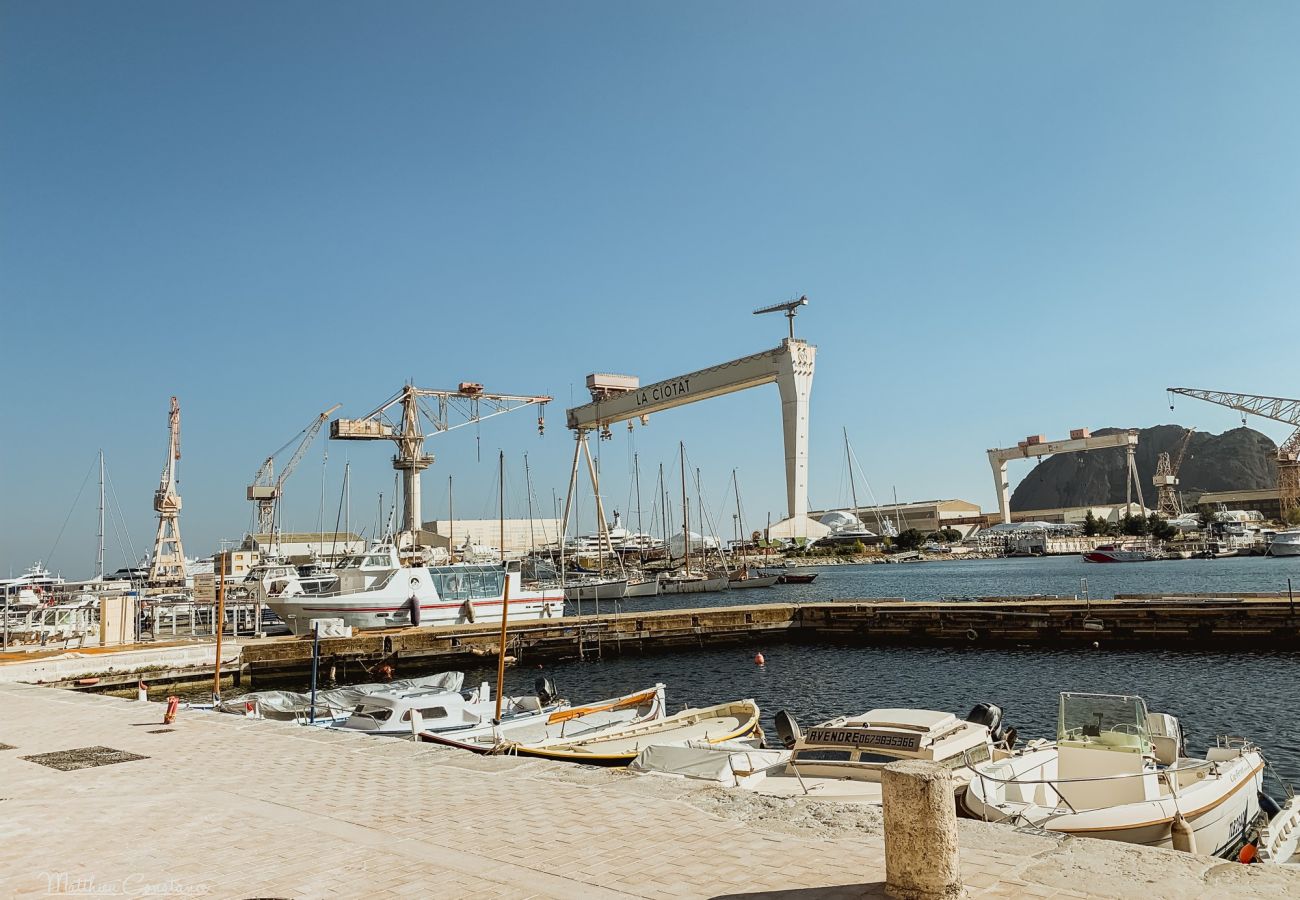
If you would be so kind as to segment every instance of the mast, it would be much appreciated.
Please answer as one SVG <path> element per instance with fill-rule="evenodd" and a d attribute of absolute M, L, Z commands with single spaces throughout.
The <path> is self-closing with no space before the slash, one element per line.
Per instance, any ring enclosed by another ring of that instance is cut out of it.
<path fill-rule="evenodd" d="M 658 488 L 660 494 L 661 520 L 662 523 L 661 532 L 664 543 L 664 549 L 667 550 L 669 537 L 668 529 L 667 506 L 668 501 L 666 484 L 664 480 L 664 473 L 663 464 L 660 462 L 659 467 L 658 479 L 659 483 Z"/>
<path fill-rule="evenodd" d="M 98 520 L 98 541 L 96 571 L 97 580 L 102 582 L 104 578 L 105 526 L 105 492 L 104 469 L 104 456 L 102 448 L 99 452 L 99 497 Z"/>
<path fill-rule="evenodd" d="M 504 521 L 504 451 L 499 449 L 499 550 L 500 560 L 504 567 L 505 560 Z M 505 617 L 503 608 L 503 622 Z"/>
<path fill-rule="evenodd" d="M 500 634 L 499 638 L 498 667 L 494 724 L 500 724 L 504 687 L 505 661 L 506 651 L 509 592 L 510 578 L 504 564 L 504 450 L 499 452 L 499 509 L 501 537 L 501 559 L 503 567 L 503 590 Z"/>
<path fill-rule="evenodd" d="M 525 451 L 524 456 L 526 486 L 528 510 L 529 526 L 529 552 L 531 557 L 535 552 L 533 498 L 528 457 Z M 534 566 L 537 560 L 534 560 Z"/>
<path fill-rule="evenodd" d="M 350 462 L 345 462 L 344 484 L 345 515 L 344 520 L 344 532 L 350 535 Z"/>
<path fill-rule="evenodd" d="M 637 535 L 638 557 L 639 563 L 644 564 L 644 543 L 642 519 L 641 497 L 639 479 L 639 454 L 634 453 L 634 479 L 637 509 Z"/>
<path fill-rule="evenodd" d="M 737 470 L 733 467 L 733 488 L 735 492 L 736 499 L 738 538 L 738 544 L 743 547 L 743 543 L 745 534 L 738 484 Z"/>
<path fill-rule="evenodd" d="M 846 465 L 848 466 L 852 500 L 853 504 L 853 513 L 856 518 L 858 512 L 858 504 L 854 472 L 853 460 L 846 427 L 844 427 L 843 432 L 846 456 Z"/>
<path fill-rule="evenodd" d="M 449 562 L 455 564 L 454 529 L 454 513 L 453 490 L 453 476 L 448 475 L 448 490 L 449 510 L 448 523 L 449 545 Z"/>
<path fill-rule="evenodd" d="M 681 466 L 683 513 L 684 555 L 684 574 L 689 575 L 690 568 L 689 534 L 689 515 L 687 495 L 687 487 L 684 454 L 684 442 L 679 442 Z"/>

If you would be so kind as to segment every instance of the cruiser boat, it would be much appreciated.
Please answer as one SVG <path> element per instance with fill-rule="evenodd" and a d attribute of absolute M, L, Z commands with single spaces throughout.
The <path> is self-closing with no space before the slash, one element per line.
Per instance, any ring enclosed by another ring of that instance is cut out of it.
<path fill-rule="evenodd" d="M 369 734 L 390 736 L 463 731 L 490 723 L 497 712 L 490 683 L 483 682 L 476 690 L 456 691 L 438 687 L 417 687 L 413 689 L 377 692 L 364 697 L 338 727 Z M 540 678 L 535 696 L 503 697 L 501 712 L 502 726 L 522 720 L 536 720 L 568 707 L 567 702 L 554 698 L 549 682 Z"/>
<path fill-rule="evenodd" d="M 1083 560 L 1087 562 L 1098 563 L 1109 563 L 1149 561 L 1161 558 L 1153 551 L 1147 547 L 1136 544 L 1106 544 L 1098 546 L 1092 550 L 1082 554 Z"/>
<path fill-rule="evenodd" d="M 1141 697 L 1097 694 L 1062 693 L 1060 699 L 1056 744 L 1033 746 L 1011 759 L 995 759 L 977 764 L 963 800 L 964 811 L 976 818 L 1035 826 L 1055 832 L 1224 856 L 1235 854 L 1258 819 L 1265 761 L 1258 748 L 1241 738 L 1221 738 L 1202 760 L 1186 756 L 1180 726 L 1173 716 L 1149 712 Z"/>
<path fill-rule="evenodd" d="M 683 744 L 693 741 L 701 741 L 712 744 L 746 738 L 759 728 L 759 711 L 755 700 L 748 699 L 699 709 L 691 708 L 670 716 L 610 730 L 604 730 L 584 738 L 568 739 L 534 745 L 518 744 L 510 748 L 511 753 L 594 765 L 625 766 L 632 762 L 646 746 Z"/>
<path fill-rule="evenodd" d="M 1300 529 L 1279 532 L 1274 535 L 1269 544 L 1269 553 L 1274 556 L 1300 556 Z"/>
<path fill-rule="evenodd" d="M 564 595 L 557 589 L 524 590 L 521 583 L 519 562 L 402 567 L 395 545 L 386 542 L 362 554 L 342 560 L 336 568 L 338 579 L 336 590 L 293 596 L 267 596 L 266 603 L 296 635 L 310 635 L 312 619 L 341 618 L 346 626 L 361 629 L 499 622 L 503 613 L 503 588 L 509 579 L 509 621 L 524 621 L 563 616 Z"/>
<path fill-rule="evenodd" d="M 881 772 L 887 764 L 910 758 L 941 763 L 953 772 L 956 795 L 963 793 L 972 776 L 971 766 L 984 761 L 1012 757 L 1016 731 L 1004 725 L 1002 710 L 994 704 L 980 703 L 962 720 L 950 712 L 900 708 L 873 709 L 859 715 L 840 716 L 803 732 L 792 716 L 784 711 L 777 714 L 776 727 L 783 744 L 792 752 L 788 760 L 767 770 L 762 778 L 750 778 L 742 787 L 764 795 L 874 804 L 882 802 Z"/>
<path fill-rule="evenodd" d="M 524 717 L 449 733 L 422 732 L 419 739 L 480 753 L 513 753 L 518 746 L 538 747 L 552 743 L 568 742 L 577 738 L 590 739 L 604 733 L 663 718 L 665 711 L 664 685 L 660 683 L 649 689 L 621 697 L 560 709 L 544 717 Z M 555 690 L 540 677 L 537 682 L 537 691 L 553 694 Z"/>

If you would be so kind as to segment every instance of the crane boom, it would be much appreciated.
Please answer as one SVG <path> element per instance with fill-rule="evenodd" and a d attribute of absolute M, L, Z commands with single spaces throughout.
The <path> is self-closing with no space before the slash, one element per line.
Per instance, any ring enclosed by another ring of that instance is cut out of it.
<path fill-rule="evenodd" d="M 1290 510 L 1300 507 L 1300 400 L 1267 396 L 1179 387 L 1170 387 L 1168 393 L 1190 397 L 1223 406 L 1247 414 L 1255 415 L 1295 427 L 1294 431 L 1278 448 L 1277 465 L 1280 512 L 1284 517 Z"/>
<path fill-rule="evenodd" d="M 302 437 L 289 460 L 282 469 L 278 478 L 274 477 L 274 456 L 294 442 L 289 441 L 263 462 L 254 480 L 247 488 L 247 499 L 256 503 L 256 534 L 270 534 L 275 528 L 275 509 L 282 495 L 284 483 L 297 466 L 331 414 L 340 408 L 342 404 L 335 404 L 320 414 L 301 432 Z"/>

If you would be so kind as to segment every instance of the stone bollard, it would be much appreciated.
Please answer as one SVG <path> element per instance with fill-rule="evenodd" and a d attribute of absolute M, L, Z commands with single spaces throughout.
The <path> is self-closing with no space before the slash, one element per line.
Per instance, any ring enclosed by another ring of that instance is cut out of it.
<path fill-rule="evenodd" d="M 967 896 L 960 875 L 957 823 L 951 771 L 941 765 L 921 760 L 906 760 L 886 765 L 882 772 L 882 792 L 887 894 L 900 900 L 950 900 Z"/>

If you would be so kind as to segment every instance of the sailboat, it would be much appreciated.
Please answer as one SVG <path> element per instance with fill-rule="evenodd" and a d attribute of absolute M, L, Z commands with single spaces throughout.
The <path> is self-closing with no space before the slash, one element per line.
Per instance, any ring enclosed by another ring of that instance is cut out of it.
<path fill-rule="evenodd" d="M 683 564 L 681 573 L 662 577 L 659 583 L 659 592 L 665 594 L 704 593 L 725 590 L 730 586 L 727 574 L 716 575 L 691 572 L 691 548 L 693 543 L 698 544 L 702 556 L 707 545 L 704 536 L 690 532 L 689 500 L 687 496 L 687 488 L 684 449 L 684 443 L 680 443 L 682 484 L 683 524 L 682 544 Z M 670 542 L 670 556 L 675 556 Z"/>
<path fill-rule="evenodd" d="M 642 572 L 627 581 L 624 597 L 641 598 L 657 596 L 660 591 L 660 576 L 656 574 L 650 575 Z M 634 476 L 637 510 L 637 525 L 636 546 L 639 565 L 645 566 L 645 535 L 643 529 L 641 499 L 639 476 L 639 455 L 634 453 Z"/>

